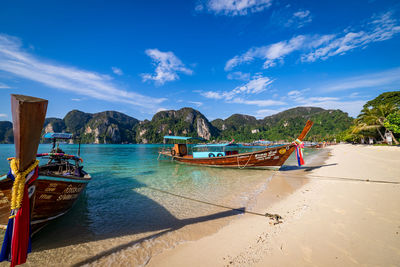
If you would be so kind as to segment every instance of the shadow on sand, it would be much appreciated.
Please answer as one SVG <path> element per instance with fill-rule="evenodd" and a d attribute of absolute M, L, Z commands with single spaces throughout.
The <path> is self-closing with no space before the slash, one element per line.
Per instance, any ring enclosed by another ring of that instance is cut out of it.
<path fill-rule="evenodd" d="M 285 165 L 280 168 L 279 171 L 284 171 L 282 172 L 289 171 L 303 170 L 307 172 L 324 167 L 332 166 L 337 165 L 337 163 L 333 163 L 331 164 L 320 165 L 314 166 L 300 166 L 300 167 L 296 165 L 291 165 L 287 166 Z"/>
<path fill-rule="evenodd" d="M 120 245 L 96 255 L 90 258 L 75 264 L 72 266 L 80 266 L 85 264 L 89 264 L 112 254 L 125 249 L 134 245 L 153 238 L 156 238 L 165 234 L 179 229 L 187 225 L 218 219 L 235 215 L 240 214 L 245 212 L 245 208 L 241 208 L 243 211 L 237 210 L 230 210 L 209 215 L 205 216 L 201 216 L 196 218 L 192 218 L 180 220 L 177 220 L 172 227 L 164 230 L 164 231 L 142 238 Z"/>

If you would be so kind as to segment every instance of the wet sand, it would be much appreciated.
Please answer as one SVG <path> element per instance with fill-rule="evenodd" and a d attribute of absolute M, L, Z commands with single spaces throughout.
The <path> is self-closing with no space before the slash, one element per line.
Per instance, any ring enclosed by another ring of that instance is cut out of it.
<path fill-rule="evenodd" d="M 257 197 L 257 201 L 251 210 L 262 213 L 277 213 L 283 217 L 283 223 L 273 225 L 273 221 L 264 217 L 245 214 L 216 233 L 192 242 L 188 242 L 166 251 L 150 259 L 148 266 L 359 266 L 400 266 L 400 147 L 388 147 L 337 145 L 324 149 L 330 156 L 323 162 L 313 162 L 312 166 L 321 166 L 316 168 L 306 168 L 299 170 L 283 170 L 273 177 L 267 189 Z M 284 188 L 294 181 L 305 184 L 293 192 Z"/>

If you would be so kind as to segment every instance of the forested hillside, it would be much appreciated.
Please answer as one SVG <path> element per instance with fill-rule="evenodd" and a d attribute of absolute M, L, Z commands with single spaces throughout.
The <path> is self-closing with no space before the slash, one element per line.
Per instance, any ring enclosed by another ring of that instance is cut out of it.
<path fill-rule="evenodd" d="M 334 135 L 346 129 L 351 125 L 353 120 L 348 114 L 338 110 L 326 110 L 321 108 L 309 107 L 299 107 L 287 110 L 257 121 L 254 117 L 236 114 L 225 120 L 215 120 L 211 123 L 221 130 L 224 129 L 217 139 L 223 139 L 228 140 L 233 139 L 244 142 L 258 139 L 273 140 L 289 140 L 296 139 L 302 130 L 307 120 L 314 120 L 314 125 L 311 130 L 306 139 L 318 141 L 329 139 L 333 139 Z"/>
<path fill-rule="evenodd" d="M 43 132 L 69 132 L 80 138 L 85 143 L 162 143 L 164 135 L 198 136 L 208 140 L 229 140 L 234 139 L 240 142 L 248 142 L 259 139 L 274 140 L 292 140 L 296 138 L 303 128 L 308 119 L 313 120 L 315 124 L 306 139 L 320 141 L 334 138 L 334 135 L 349 128 L 353 120 L 348 114 L 338 110 L 328 110 L 312 107 L 297 107 L 277 114 L 260 119 L 247 115 L 235 114 L 225 119 L 216 119 L 211 122 L 200 112 L 191 108 L 184 108 L 177 110 L 160 111 L 153 116 L 152 120 L 141 121 L 119 112 L 113 111 L 107 111 L 93 114 L 75 110 L 70 111 L 63 119 L 57 118 L 47 118 L 44 125 Z M 12 122 L 0 122 L 0 143 L 12 143 Z"/>

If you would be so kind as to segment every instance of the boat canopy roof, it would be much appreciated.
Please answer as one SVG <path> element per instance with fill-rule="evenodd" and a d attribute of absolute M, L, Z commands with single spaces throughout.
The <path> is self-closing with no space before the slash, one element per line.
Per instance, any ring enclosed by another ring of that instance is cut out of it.
<path fill-rule="evenodd" d="M 271 141 L 259 140 L 258 141 L 254 141 L 254 143 L 259 143 L 266 144 L 273 143 Z"/>
<path fill-rule="evenodd" d="M 233 147 L 237 147 L 240 145 L 233 143 L 223 143 L 221 144 L 203 144 L 194 146 L 194 148 L 209 147 L 226 147 L 228 146 Z"/>
<path fill-rule="evenodd" d="M 176 136 L 164 136 L 164 139 L 169 139 L 184 140 L 204 140 L 203 138 L 197 137 L 192 137 Z"/>
<path fill-rule="evenodd" d="M 71 139 L 73 135 L 70 133 L 46 133 L 44 136 L 44 138 L 51 139 Z"/>

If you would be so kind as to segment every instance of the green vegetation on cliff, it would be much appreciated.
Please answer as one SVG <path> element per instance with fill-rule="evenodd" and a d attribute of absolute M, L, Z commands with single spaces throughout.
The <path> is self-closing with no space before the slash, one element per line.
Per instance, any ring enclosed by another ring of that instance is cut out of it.
<path fill-rule="evenodd" d="M 62 132 L 66 131 L 66 126 L 64 120 L 57 118 L 46 118 L 44 124 L 44 129 L 42 129 L 46 132 Z"/>
<path fill-rule="evenodd" d="M 139 122 L 138 120 L 119 112 L 113 111 L 107 111 L 93 114 L 87 113 L 77 110 L 71 110 L 63 119 L 53 118 L 46 118 L 44 126 L 44 132 L 68 132 L 73 133 L 75 137 L 80 137 L 83 143 L 135 143 L 135 132 L 134 128 Z"/>
<path fill-rule="evenodd" d="M 93 115 L 89 113 L 85 113 L 81 111 L 77 110 L 73 110 L 69 112 L 68 112 L 64 118 L 63 120 L 67 129 L 67 132 L 70 132 L 79 135 L 84 132 L 84 128 L 87 122 L 91 119 Z"/>
<path fill-rule="evenodd" d="M 109 143 L 135 143 L 135 132 L 133 129 L 140 121 L 136 119 L 119 112 L 113 111 L 107 111 L 94 114 L 92 116 L 80 131 L 81 133 L 82 142 Z"/>
<path fill-rule="evenodd" d="M 228 140 L 234 139 L 241 142 L 246 142 L 258 139 L 273 140 L 295 140 L 302 130 L 307 120 L 314 120 L 314 125 L 307 137 L 306 140 L 321 141 L 334 139 L 334 135 L 348 128 L 351 124 L 353 120 L 348 114 L 338 110 L 325 110 L 321 108 L 309 107 L 299 107 L 287 110 L 257 121 L 254 117 L 244 115 L 236 114 L 225 120 L 214 120 L 212 123 L 220 129 L 225 129 L 217 139 Z"/>
<path fill-rule="evenodd" d="M 0 144 L 3 143 L 8 144 L 13 143 L 14 139 L 13 134 L 13 126 L 11 122 L 7 121 L 0 121 Z"/>
<path fill-rule="evenodd" d="M 136 129 L 136 141 L 139 143 L 163 143 L 163 135 L 170 135 L 199 136 L 207 139 L 211 139 L 218 135 L 219 131 L 209 122 L 205 116 L 198 111 L 191 108 L 183 108 L 176 111 L 175 110 L 161 111 L 154 115 L 151 121 L 146 120 L 140 123 Z"/>

